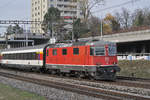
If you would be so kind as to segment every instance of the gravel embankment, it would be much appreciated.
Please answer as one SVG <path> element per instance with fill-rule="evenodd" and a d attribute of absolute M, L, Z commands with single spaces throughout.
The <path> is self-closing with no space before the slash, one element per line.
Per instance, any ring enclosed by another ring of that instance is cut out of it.
<path fill-rule="evenodd" d="M 32 92 L 38 94 L 42 96 L 44 96 L 49 100 L 101 100 L 93 97 L 91 97 L 87 96 L 78 94 L 76 93 L 68 92 L 61 90 L 56 89 L 47 87 L 34 84 L 20 81 L 16 80 L 3 77 L 0 76 L 0 83 L 2 83 L 13 87 L 16 88 L 27 91 Z"/>

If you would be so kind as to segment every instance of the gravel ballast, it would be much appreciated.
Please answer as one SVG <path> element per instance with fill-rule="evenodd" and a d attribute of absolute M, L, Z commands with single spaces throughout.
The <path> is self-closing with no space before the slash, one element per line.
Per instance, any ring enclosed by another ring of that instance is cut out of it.
<path fill-rule="evenodd" d="M 8 72 L 10 73 L 19 75 L 27 77 L 31 77 L 39 79 L 54 81 L 59 82 L 71 84 L 82 85 L 88 86 L 90 87 L 103 89 L 112 91 L 116 91 L 129 94 L 130 93 L 132 95 L 137 94 L 135 95 L 144 96 L 150 96 L 150 89 L 140 88 L 135 87 L 121 86 L 111 84 L 108 82 L 109 83 L 104 82 L 106 83 L 99 83 L 91 82 L 83 81 L 75 80 L 71 79 L 61 78 L 50 77 L 46 75 L 42 75 L 32 74 L 31 73 L 29 74 L 21 72 L 15 71 L 10 71 Z M 91 99 L 91 97 L 89 98 L 88 96 L 88 99 L 85 97 L 84 99 L 83 97 L 82 95 L 80 96 L 78 96 L 78 93 L 77 95 L 74 93 L 77 97 L 77 99 L 76 98 L 76 96 L 74 99 L 61 99 L 64 100 L 83 100 L 87 99 L 85 100 L 96 100 L 96 98 L 94 99 L 93 98 Z M 55 92 L 54 94 L 56 93 L 57 94 L 61 94 L 65 92 L 66 91 L 62 91 L 62 89 L 60 93 Z M 7 72 L 9 71 L 4 70 L 0 70 L 2 72 Z M 83 99 L 78 99 L 78 97 L 81 97 L 83 98 Z M 69 95 L 75 96 L 72 93 Z M 54 89 L 55 91 L 59 91 L 56 89 Z M 52 89 L 52 93 L 53 94 L 53 91 Z M 52 98 L 54 96 L 52 95 Z M 68 97 L 70 98 L 70 96 Z"/>
<path fill-rule="evenodd" d="M 62 90 L 52 88 L 38 85 L 26 82 L 24 82 L 17 80 L 7 78 L 3 77 L 0 76 L 0 83 L 8 85 L 13 87 L 16 88 L 27 91 L 38 94 L 42 96 L 44 96 L 49 100 L 101 100 L 98 98 L 96 98 L 88 96 L 82 95 L 75 93 L 69 92 Z"/>

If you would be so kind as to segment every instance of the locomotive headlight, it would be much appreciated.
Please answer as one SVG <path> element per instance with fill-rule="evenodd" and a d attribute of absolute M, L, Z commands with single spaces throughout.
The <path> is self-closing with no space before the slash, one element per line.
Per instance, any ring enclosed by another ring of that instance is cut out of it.
<path fill-rule="evenodd" d="M 115 64 L 117 64 L 117 62 L 112 63 Z"/>

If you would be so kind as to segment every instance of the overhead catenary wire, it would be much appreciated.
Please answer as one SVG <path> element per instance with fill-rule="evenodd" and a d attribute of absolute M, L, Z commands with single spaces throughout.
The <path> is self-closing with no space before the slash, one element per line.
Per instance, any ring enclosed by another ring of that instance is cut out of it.
<path fill-rule="evenodd" d="M 134 2 L 142 1 L 140 0 L 131 0 L 117 5 L 114 5 L 110 7 L 102 9 L 97 10 L 92 12 L 93 13 L 95 13 L 107 10 L 119 7 L 126 5 L 136 3 Z"/>

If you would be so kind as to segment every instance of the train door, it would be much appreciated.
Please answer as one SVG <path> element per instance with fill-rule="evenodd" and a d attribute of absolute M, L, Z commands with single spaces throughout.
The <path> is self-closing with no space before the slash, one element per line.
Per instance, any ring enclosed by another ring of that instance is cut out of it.
<path fill-rule="evenodd" d="M 38 65 L 42 65 L 42 62 L 41 61 L 43 58 L 42 59 L 43 55 L 41 54 L 44 54 L 40 51 L 36 53 L 37 59 L 37 61 Z"/>
<path fill-rule="evenodd" d="M 85 49 L 85 53 L 84 58 L 85 56 L 84 63 L 85 61 L 84 65 L 88 65 L 89 63 L 89 47 L 86 46 Z"/>

